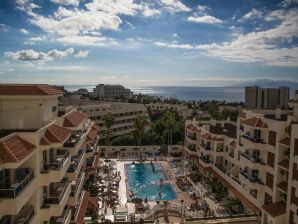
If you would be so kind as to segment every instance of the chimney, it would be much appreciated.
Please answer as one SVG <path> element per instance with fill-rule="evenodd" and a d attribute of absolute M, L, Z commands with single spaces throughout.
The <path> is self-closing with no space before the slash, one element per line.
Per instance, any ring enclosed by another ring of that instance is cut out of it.
<path fill-rule="evenodd" d="M 281 108 L 276 108 L 275 113 L 275 119 L 281 119 Z"/>

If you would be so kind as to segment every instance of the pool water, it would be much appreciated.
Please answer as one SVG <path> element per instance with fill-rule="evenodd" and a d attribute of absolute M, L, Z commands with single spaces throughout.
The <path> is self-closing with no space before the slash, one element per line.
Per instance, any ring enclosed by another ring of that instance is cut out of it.
<path fill-rule="evenodd" d="M 145 199 L 147 197 L 148 200 L 171 200 L 178 199 L 175 192 L 170 184 L 166 184 L 160 185 L 160 179 L 167 180 L 167 178 L 161 166 L 157 163 L 150 164 L 147 163 L 143 164 L 132 164 L 126 165 L 126 167 L 128 178 L 129 189 L 134 193 L 134 197 Z M 159 192 L 161 193 L 161 198 L 159 193 Z"/>

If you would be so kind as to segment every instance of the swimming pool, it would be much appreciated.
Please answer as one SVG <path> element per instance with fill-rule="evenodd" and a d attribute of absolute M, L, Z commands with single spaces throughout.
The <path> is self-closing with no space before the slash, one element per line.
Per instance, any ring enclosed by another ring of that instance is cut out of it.
<path fill-rule="evenodd" d="M 164 171 L 161 166 L 157 163 L 149 164 L 145 163 L 143 164 L 130 164 L 126 165 L 126 172 L 128 179 L 129 189 L 134 193 L 134 197 L 145 199 L 147 197 L 148 200 L 172 200 L 177 199 L 177 195 L 170 184 L 165 184 L 161 185 L 159 184 L 161 177 L 163 180 L 167 180 L 167 176 L 165 175 Z M 161 197 L 159 196 L 161 192 Z"/>

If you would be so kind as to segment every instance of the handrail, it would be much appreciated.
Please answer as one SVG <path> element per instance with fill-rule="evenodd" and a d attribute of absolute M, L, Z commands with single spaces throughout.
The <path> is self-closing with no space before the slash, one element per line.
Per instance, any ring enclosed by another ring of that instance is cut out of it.
<path fill-rule="evenodd" d="M 43 171 L 54 170 L 60 170 L 66 160 L 69 156 L 69 151 L 67 150 L 60 150 L 58 151 L 65 152 L 65 154 L 60 154 L 58 155 L 63 155 L 62 159 L 60 160 L 62 161 L 59 161 L 51 163 L 43 163 Z"/>
<path fill-rule="evenodd" d="M 31 182 L 34 177 L 34 172 L 35 171 L 31 170 L 30 171 L 26 177 L 19 183 L 18 184 L 18 185 L 8 189 L 0 189 L 0 198 L 14 198 Z"/>
<path fill-rule="evenodd" d="M 241 153 L 241 156 L 245 158 L 253 163 L 258 163 L 262 164 L 262 159 L 259 157 L 255 157 L 248 155 L 250 154 L 245 153 Z"/>
<path fill-rule="evenodd" d="M 211 146 L 206 144 L 201 143 L 200 146 L 206 150 L 211 150 Z"/>
<path fill-rule="evenodd" d="M 260 138 L 255 138 L 245 134 L 243 134 L 242 137 L 254 143 L 258 143 L 265 144 L 264 140 Z"/>
<path fill-rule="evenodd" d="M 50 195 L 44 198 L 44 204 L 60 204 L 61 201 L 67 189 L 70 184 L 70 180 L 69 182 L 68 178 L 64 178 L 61 183 L 58 183 L 62 185 L 61 187 L 63 187 L 62 191 L 59 192 L 59 191 L 52 192 L 52 194 L 55 193 L 59 193 L 56 195 L 54 195 L 52 196 L 50 191 Z"/>
<path fill-rule="evenodd" d="M 16 219 L 16 224 L 29 224 L 31 220 L 35 213 L 34 212 L 34 206 L 30 205 L 26 205 L 20 212 L 17 216 Z"/>

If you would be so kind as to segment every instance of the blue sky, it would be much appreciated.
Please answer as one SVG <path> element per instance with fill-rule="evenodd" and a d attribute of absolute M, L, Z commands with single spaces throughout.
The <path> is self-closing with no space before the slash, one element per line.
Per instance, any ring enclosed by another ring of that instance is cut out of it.
<path fill-rule="evenodd" d="M 149 1 L 133 0 L 1 0 L 0 4 L 0 82 L 9 82 L 46 83 L 64 85 L 76 84 L 119 83 L 129 86 L 164 85 L 185 86 L 227 86 L 267 79 L 271 81 L 282 82 L 286 81 L 298 83 L 298 0 L 249 0 L 208 0 L 153 0 Z"/>

